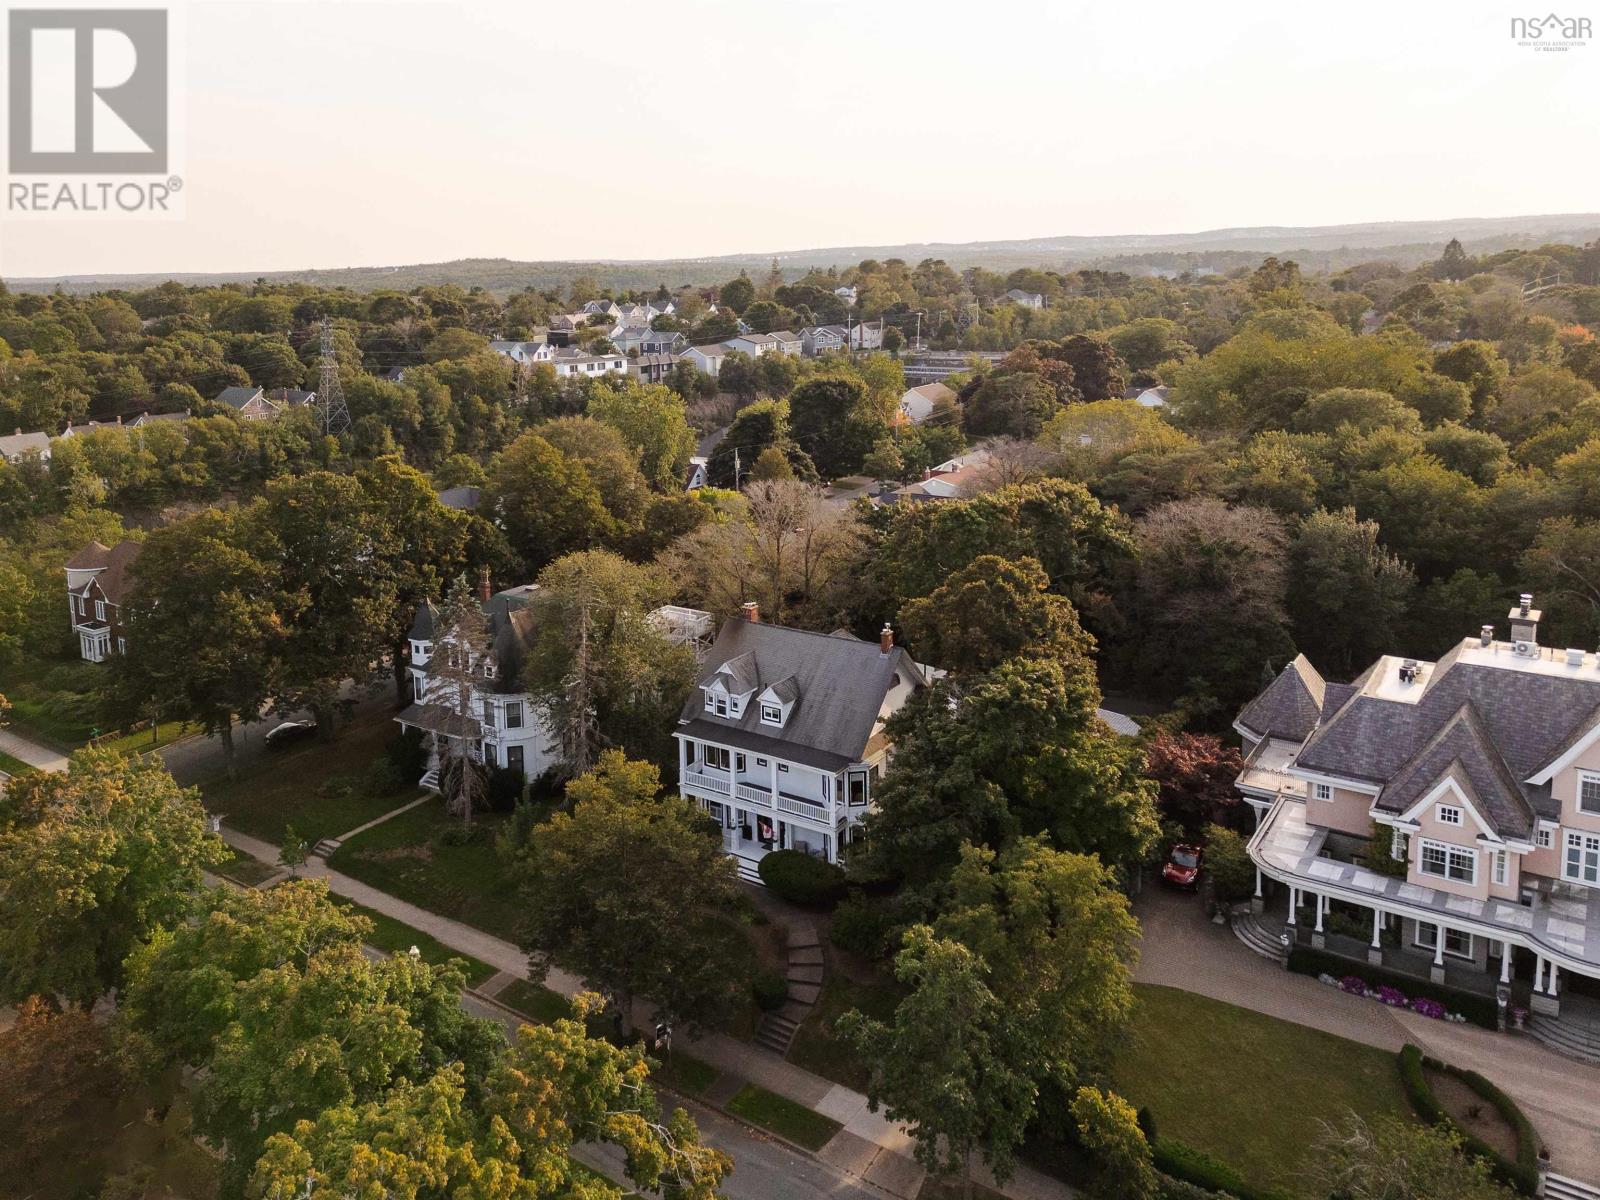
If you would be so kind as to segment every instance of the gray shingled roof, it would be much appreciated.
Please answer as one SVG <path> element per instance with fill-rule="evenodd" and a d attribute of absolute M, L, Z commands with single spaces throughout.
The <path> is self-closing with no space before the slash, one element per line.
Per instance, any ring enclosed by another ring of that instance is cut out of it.
<path fill-rule="evenodd" d="M 253 400 L 264 395 L 263 389 L 255 387 L 230 386 L 223 389 L 215 398 L 216 402 L 226 404 L 236 409 L 240 409 Z"/>
<path fill-rule="evenodd" d="M 1258 738 L 1273 736 L 1302 740 L 1310 735 L 1322 715 L 1325 686 L 1324 681 L 1303 655 L 1297 655 L 1271 683 L 1239 714 L 1238 723 Z"/>
<path fill-rule="evenodd" d="M 1482 738 L 1500 759 L 1521 801 L 1542 817 L 1554 819 L 1559 813 L 1547 787 L 1523 782 L 1561 754 L 1595 719 L 1600 700 L 1600 678 L 1575 678 L 1458 660 L 1459 646 L 1435 665 L 1418 700 L 1411 704 L 1357 693 L 1323 719 L 1300 752 L 1296 762 L 1303 768 L 1388 784 L 1469 704 Z"/>
<path fill-rule="evenodd" d="M 876 643 L 731 618 L 724 623 L 705 659 L 711 669 L 688 698 L 680 716 L 680 730 L 683 734 L 834 771 L 861 760 L 886 696 L 899 674 L 920 686 L 924 680 L 921 671 L 906 652 L 897 646 L 885 655 Z M 740 718 L 722 718 L 705 712 L 702 688 L 726 668 L 730 675 L 748 679 L 751 690 L 792 682 L 797 697 L 783 729 L 761 725 L 758 704 L 750 703 Z"/>
<path fill-rule="evenodd" d="M 1501 835 L 1531 836 L 1535 814 L 1491 740 L 1470 701 L 1458 709 L 1383 789 L 1376 806 L 1395 813 L 1404 813 L 1446 777 L 1452 777 L 1480 813 Z"/>

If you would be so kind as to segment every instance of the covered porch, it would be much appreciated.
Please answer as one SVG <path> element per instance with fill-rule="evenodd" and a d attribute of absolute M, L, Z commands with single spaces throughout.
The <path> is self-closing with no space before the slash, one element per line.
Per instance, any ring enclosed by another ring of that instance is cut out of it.
<path fill-rule="evenodd" d="M 1307 823 L 1303 799 L 1280 795 L 1249 842 L 1249 852 L 1257 868 L 1256 896 L 1263 910 L 1270 898 L 1291 940 L 1451 986 L 1521 1003 L 1523 995 L 1534 1013 L 1557 1016 L 1564 988 L 1576 977 L 1585 991 L 1600 979 L 1600 905 L 1588 893 L 1536 892 L 1526 904 L 1498 898 L 1480 900 L 1420 885 L 1330 853 L 1330 831 Z"/>
<path fill-rule="evenodd" d="M 414 702 L 393 719 L 404 729 L 415 729 L 425 734 L 429 751 L 426 771 L 419 781 L 420 786 L 435 792 L 439 791 L 442 743 L 446 741 L 466 742 L 465 754 L 475 761 L 482 762 L 484 753 L 484 731 L 481 723 L 474 718 L 462 716 L 443 705 Z"/>

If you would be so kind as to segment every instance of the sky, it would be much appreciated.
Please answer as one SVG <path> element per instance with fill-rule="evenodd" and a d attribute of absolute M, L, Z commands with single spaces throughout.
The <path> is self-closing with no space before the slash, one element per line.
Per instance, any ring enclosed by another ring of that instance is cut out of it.
<path fill-rule="evenodd" d="M 0 276 L 274 270 L 419 263 L 478 256 L 536 260 L 669 258 L 819 247 L 1593 211 L 1600 208 L 1600 39 L 1563 55 L 1519 48 L 1509 30 L 1519 0 L 1351 0 L 1336 4 L 1074 0 L 679 0 L 386 2 L 382 0 L 193 0 L 181 4 L 175 85 L 185 212 L 180 220 L 0 220 Z M 1598 0 L 1560 3 L 1600 27 Z"/>

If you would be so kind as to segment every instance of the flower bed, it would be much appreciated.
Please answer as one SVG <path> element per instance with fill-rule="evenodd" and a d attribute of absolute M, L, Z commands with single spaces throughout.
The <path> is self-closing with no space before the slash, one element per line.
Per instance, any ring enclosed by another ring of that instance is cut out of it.
<path fill-rule="evenodd" d="M 1532 1195 L 1537 1191 L 1539 1141 L 1527 1118 L 1512 1099 L 1480 1074 L 1452 1066 L 1423 1055 L 1416 1045 L 1407 1043 L 1397 1056 L 1402 1083 L 1417 1115 L 1427 1123 L 1445 1123 L 1460 1133 L 1467 1151 L 1488 1161 L 1496 1178 L 1523 1194 Z M 1429 1085 L 1424 1068 L 1453 1076 L 1494 1107 L 1516 1133 L 1517 1148 L 1515 1158 L 1507 1158 L 1451 1118 Z"/>
<path fill-rule="evenodd" d="M 1296 946 L 1289 953 L 1288 968 L 1294 972 L 1315 976 L 1325 983 L 1353 995 L 1363 996 L 1395 1008 L 1406 1008 L 1425 1016 L 1457 1022 L 1467 1021 L 1490 1029 L 1499 1028 L 1496 999 L 1410 977 L 1378 967 L 1368 967 L 1359 974 L 1350 973 L 1350 960 L 1308 947 Z"/>

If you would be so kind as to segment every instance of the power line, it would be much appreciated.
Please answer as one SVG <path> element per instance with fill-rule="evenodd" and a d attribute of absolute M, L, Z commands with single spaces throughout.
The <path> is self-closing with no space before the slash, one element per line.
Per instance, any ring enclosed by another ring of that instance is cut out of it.
<path fill-rule="evenodd" d="M 319 388 L 316 403 L 322 420 L 323 432 L 329 436 L 337 436 L 350 426 L 351 419 L 342 389 L 334 346 L 332 322 L 325 317 L 322 323 Z"/>

